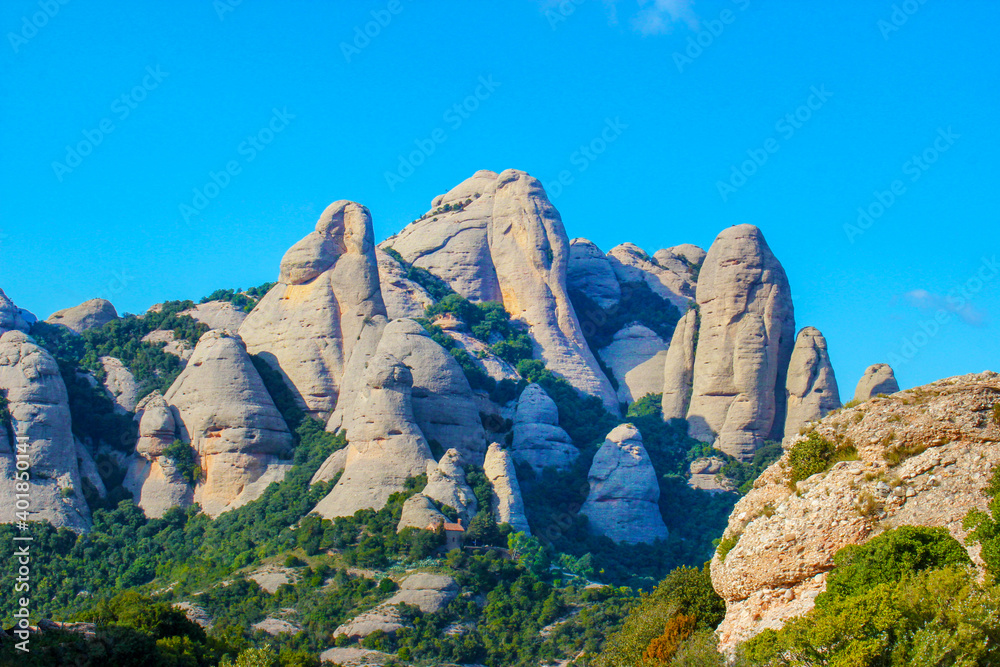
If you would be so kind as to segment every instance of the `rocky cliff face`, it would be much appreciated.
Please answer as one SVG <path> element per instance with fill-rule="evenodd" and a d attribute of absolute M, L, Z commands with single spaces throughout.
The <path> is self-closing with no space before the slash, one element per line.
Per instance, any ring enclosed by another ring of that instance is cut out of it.
<path fill-rule="evenodd" d="M 98 328 L 109 322 L 118 318 L 118 314 L 111 302 L 105 299 L 91 299 L 77 306 L 55 312 L 46 321 L 50 324 L 63 325 L 78 334 L 90 328 Z"/>
<path fill-rule="evenodd" d="M 667 538 L 668 533 L 658 507 L 659 487 L 652 463 L 642 443 L 642 436 L 632 424 L 622 424 L 611 431 L 595 456 L 588 477 L 590 492 L 580 512 L 588 517 L 591 532 L 608 537 L 618 543 L 650 543 Z"/>
<path fill-rule="evenodd" d="M 2 289 L 0 289 L 0 336 L 9 331 L 17 330 L 26 333 L 30 330 L 30 326 L 23 315 L 21 310 L 9 299 Z"/>
<path fill-rule="evenodd" d="M 662 396 L 662 412 L 664 420 L 687 418 L 691 399 L 698 328 L 698 311 L 692 308 L 684 314 L 676 326 L 664 360 Z"/>
<path fill-rule="evenodd" d="M 434 300 L 424 287 L 406 277 L 406 272 L 399 262 L 380 248 L 376 248 L 376 253 L 381 291 L 386 306 L 387 314 L 390 319 L 423 317 L 427 307 L 433 304 Z"/>
<path fill-rule="evenodd" d="M 139 385 L 131 371 L 127 368 L 123 362 L 117 358 L 105 356 L 99 359 L 105 374 L 103 385 L 115 404 L 116 413 L 122 414 L 135 411 L 137 406 L 139 391 Z"/>
<path fill-rule="evenodd" d="M 280 480 L 290 467 L 292 436 L 252 363 L 243 342 L 235 333 L 214 330 L 202 336 L 188 364 L 164 396 L 166 403 L 170 405 L 182 440 L 189 443 L 197 454 L 199 464 L 204 472 L 204 481 L 195 487 L 194 498 L 211 517 L 259 497 L 269 482 Z"/>
<path fill-rule="evenodd" d="M 899 391 L 899 387 L 891 367 L 887 364 L 882 363 L 869 366 L 855 389 L 854 401 L 866 401 L 880 394 L 890 395 Z"/>
<path fill-rule="evenodd" d="M 708 252 L 700 271 L 696 294 L 700 322 L 693 377 L 692 395 L 687 417 L 694 437 L 711 442 L 723 452 L 746 459 L 768 438 L 780 439 L 785 419 L 785 388 L 787 368 L 794 343 L 795 326 L 791 295 L 785 272 L 771 251 L 759 229 L 751 225 L 737 225 L 721 232 Z"/>
<path fill-rule="evenodd" d="M 621 297 L 621 286 L 608 258 L 593 242 L 582 238 L 575 238 L 570 241 L 570 256 L 568 264 L 567 281 L 568 288 L 582 293 L 598 306 L 606 310 L 617 306 Z"/>
<path fill-rule="evenodd" d="M 618 331 L 614 336 L 611 344 L 601 349 L 598 354 L 613 374 L 619 385 L 617 394 L 620 402 L 631 403 L 646 395 L 663 391 L 664 379 L 664 366 L 667 353 L 667 344 L 652 330 L 640 324 L 633 324 Z"/>
<path fill-rule="evenodd" d="M 414 376 L 402 362 L 387 353 L 379 352 L 369 359 L 364 376 L 364 387 L 355 399 L 351 418 L 346 427 L 350 437 L 343 474 L 335 487 L 315 508 L 315 512 L 327 518 L 352 515 L 359 509 L 381 509 L 392 493 L 404 490 L 406 478 L 426 473 L 428 463 L 435 463 L 428 444 L 415 420 L 411 395 Z"/>
<path fill-rule="evenodd" d="M 805 327 L 799 332 L 791 357 L 786 381 L 787 397 L 787 413 L 784 430 L 786 440 L 797 435 L 800 429 L 810 422 L 818 420 L 830 412 L 841 407 L 838 387 L 832 365 L 830 361 L 826 340 L 820 331 L 812 327 Z"/>
<path fill-rule="evenodd" d="M 193 486 L 184 479 L 173 461 L 164 455 L 167 449 L 179 436 L 178 424 L 169 405 L 159 392 L 154 392 L 142 400 L 136 407 L 136 417 L 139 421 L 139 436 L 136 446 L 136 455 L 130 463 L 123 485 L 133 496 L 137 505 L 150 517 L 160 518 L 169 508 L 177 506 L 189 506 L 193 501 Z"/>
<path fill-rule="evenodd" d="M 696 268 L 686 257 L 675 255 L 669 250 L 659 250 L 653 258 L 649 256 L 635 244 L 625 243 L 612 249 L 608 254 L 609 261 L 620 283 L 636 283 L 643 282 L 654 292 L 677 307 L 683 313 L 695 298 Z"/>
<path fill-rule="evenodd" d="M 9 423 L 0 423 L 0 523 L 15 522 L 17 511 L 29 511 L 29 521 L 47 521 L 56 527 L 65 527 L 78 531 L 86 530 L 91 524 L 90 512 L 82 493 L 82 483 L 77 459 L 76 444 L 71 429 L 67 392 L 55 359 L 22 331 L 14 330 L 0 335 L 0 393 L 6 396 L 10 418 Z M 18 466 L 19 461 L 26 461 L 30 485 L 28 489 L 18 488 L 18 473 L 25 470 L 24 465 Z M 29 506 L 17 508 L 18 493 L 28 494 Z"/>
<path fill-rule="evenodd" d="M 463 523 L 467 525 L 478 509 L 475 495 L 467 483 L 460 453 L 454 449 L 449 449 L 437 463 L 427 463 L 427 474 L 428 482 L 422 493 L 426 497 L 457 510 Z"/>
<path fill-rule="evenodd" d="M 399 252 L 405 260 L 442 278 L 458 293 L 474 301 L 501 301 L 512 317 L 528 323 L 535 346 L 535 357 L 545 360 L 551 371 L 565 378 L 580 391 L 600 397 L 610 411 L 617 415 L 618 403 L 614 391 L 586 343 L 568 295 L 566 279 L 571 246 L 558 213 L 547 198 L 539 181 L 522 171 L 508 170 L 500 173 L 480 171 L 448 193 L 434 199 L 432 211 L 382 244 Z"/>
<path fill-rule="evenodd" d="M 508 450 L 503 449 L 499 444 L 494 442 L 489 446 L 484 464 L 484 472 L 491 484 L 493 491 L 493 512 L 495 520 L 499 523 L 508 523 L 515 531 L 531 534 L 530 528 L 528 523 L 513 460 Z"/>
<path fill-rule="evenodd" d="M 994 406 L 1000 403 L 1000 375 L 989 372 L 947 379 L 865 403 L 830 415 L 818 423 L 814 430 L 827 441 L 856 448 L 858 460 L 843 461 L 789 488 L 788 454 L 765 471 L 749 494 L 734 507 L 725 536 L 736 543 L 722 560 L 717 554 L 711 565 L 713 586 L 727 602 L 727 615 L 719 630 L 722 649 L 727 649 L 767 628 L 778 628 L 789 618 L 811 610 L 815 597 L 825 589 L 826 574 L 833 568 L 833 554 L 846 545 L 863 543 L 883 531 L 903 525 L 945 526 L 960 543 L 965 539 L 962 519 L 971 508 L 985 509 L 987 499 L 982 493 L 993 467 L 1000 463 L 1000 426 L 993 417 Z M 970 555 L 978 562 L 978 547 L 970 547 Z"/>
<path fill-rule="evenodd" d="M 364 326 L 374 318 L 387 316 L 381 294 L 371 218 L 367 208 L 353 202 L 341 200 L 333 203 L 323 212 L 313 231 L 287 251 L 282 260 L 279 281 L 257 305 L 239 329 L 249 352 L 260 356 L 283 375 L 303 409 L 316 417 L 327 418 L 334 410 L 347 363 Z"/>

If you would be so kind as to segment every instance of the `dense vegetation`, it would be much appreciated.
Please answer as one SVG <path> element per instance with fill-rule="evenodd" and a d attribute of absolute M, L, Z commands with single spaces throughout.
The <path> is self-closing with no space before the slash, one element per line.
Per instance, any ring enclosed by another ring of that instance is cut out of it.
<path fill-rule="evenodd" d="M 268 291 L 275 286 L 276 282 L 268 282 L 256 287 L 243 290 L 239 288 L 233 289 L 220 289 L 213 292 L 199 301 L 200 304 L 216 301 L 225 301 L 230 303 L 236 308 L 248 313 L 252 310 Z"/>
<path fill-rule="evenodd" d="M 624 283 L 621 288 L 621 297 L 618 304 L 607 309 L 600 307 L 582 292 L 571 290 L 570 297 L 585 337 L 590 347 L 594 352 L 610 344 L 615 333 L 632 323 L 642 324 L 656 333 L 666 342 L 670 341 L 675 327 L 682 314 L 677 307 L 650 289 L 646 282 Z"/>

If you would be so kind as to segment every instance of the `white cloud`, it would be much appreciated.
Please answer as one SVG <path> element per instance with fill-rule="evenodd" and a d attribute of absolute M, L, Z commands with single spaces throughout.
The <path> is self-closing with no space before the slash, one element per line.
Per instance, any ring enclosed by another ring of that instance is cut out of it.
<path fill-rule="evenodd" d="M 987 313 L 975 308 L 963 299 L 948 297 L 921 289 L 917 289 L 903 294 L 904 298 L 909 305 L 923 310 L 944 311 L 955 314 L 964 322 L 972 326 L 981 327 L 987 323 Z"/>
<path fill-rule="evenodd" d="M 693 0 L 638 0 L 640 10 L 632 20 L 633 28 L 645 36 L 670 33 L 677 24 L 683 24 L 693 30 L 697 30 L 699 26 L 698 19 L 692 8 Z"/>

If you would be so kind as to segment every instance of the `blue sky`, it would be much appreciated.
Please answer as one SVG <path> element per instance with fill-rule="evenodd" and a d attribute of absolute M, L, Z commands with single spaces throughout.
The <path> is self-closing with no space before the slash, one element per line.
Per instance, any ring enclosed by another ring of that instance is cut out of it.
<path fill-rule="evenodd" d="M 682 0 L 470 3 L 391 0 L 337 2 L 186 0 L 170 3 L 63 0 L 9 0 L 0 5 L 0 285 L 15 302 L 43 316 L 95 296 L 109 297 L 121 312 L 138 312 L 163 299 L 202 297 L 218 287 L 246 287 L 274 279 L 282 252 L 311 229 L 320 211 L 333 199 L 354 199 L 371 208 L 380 240 L 426 210 L 433 197 L 480 169 L 522 168 L 545 182 L 570 235 L 591 238 L 604 250 L 628 240 L 650 251 L 688 241 L 706 248 L 724 226 L 746 222 L 759 225 L 790 276 L 798 326 L 814 325 L 826 334 L 843 394 L 848 397 L 866 365 L 890 360 L 903 387 L 999 366 L 996 329 L 1000 308 L 996 198 L 1000 149 L 1000 63 L 994 43 L 1000 8 L 996 2 L 882 1 L 799 4 L 740 0 L 686 2 Z"/>

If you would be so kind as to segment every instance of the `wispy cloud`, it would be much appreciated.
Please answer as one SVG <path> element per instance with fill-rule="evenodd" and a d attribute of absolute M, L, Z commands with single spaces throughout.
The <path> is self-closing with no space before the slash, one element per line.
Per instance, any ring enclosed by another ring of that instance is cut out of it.
<path fill-rule="evenodd" d="M 904 294 L 903 298 L 909 305 L 923 310 L 936 311 L 944 311 L 955 314 L 965 323 L 977 327 L 986 326 L 988 318 L 986 313 L 974 307 L 963 299 L 958 299 L 941 295 L 922 289 L 917 289 Z"/>
<path fill-rule="evenodd" d="M 644 36 L 671 33 L 676 25 L 682 24 L 693 30 L 697 30 L 699 26 L 698 18 L 692 8 L 693 0 L 637 0 L 641 10 L 632 19 L 632 27 Z"/>

